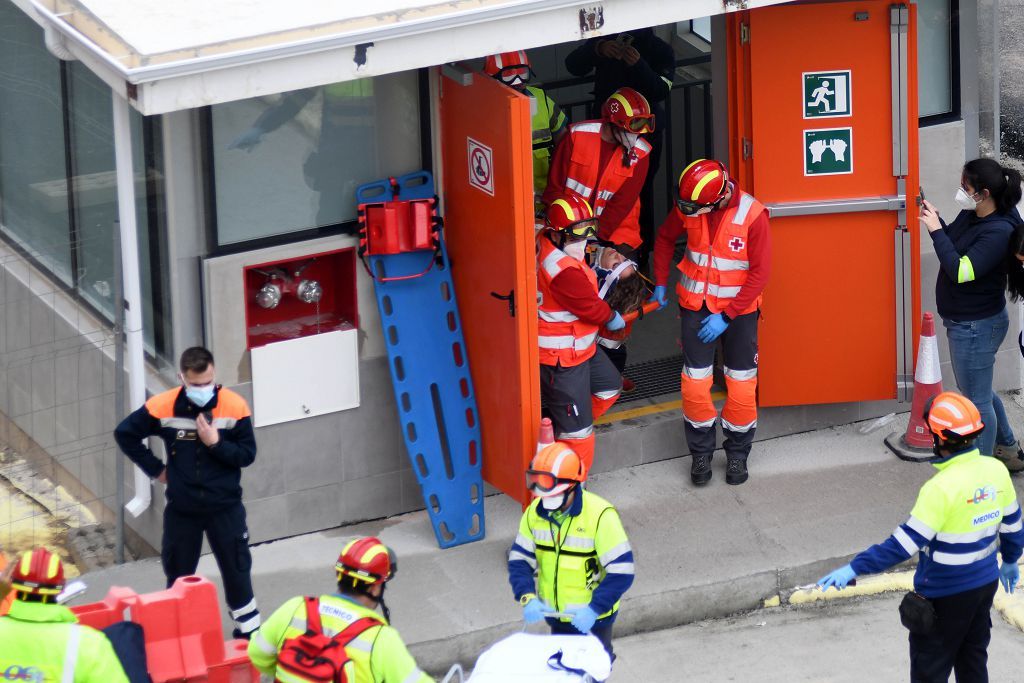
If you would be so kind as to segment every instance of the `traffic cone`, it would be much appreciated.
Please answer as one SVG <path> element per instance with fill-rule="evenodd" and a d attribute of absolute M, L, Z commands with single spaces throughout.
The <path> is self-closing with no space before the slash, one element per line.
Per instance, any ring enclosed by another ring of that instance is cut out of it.
<path fill-rule="evenodd" d="M 541 423 L 536 451 L 537 454 L 546 446 L 554 443 L 554 438 L 553 425 L 550 418 L 545 417 L 541 419 Z"/>
<path fill-rule="evenodd" d="M 915 372 L 913 395 L 909 424 L 905 433 L 901 436 L 894 432 L 884 439 L 886 444 L 900 459 L 919 462 L 933 458 L 933 443 L 931 434 L 923 417 L 924 407 L 927 401 L 943 391 L 933 313 L 924 312 Z"/>

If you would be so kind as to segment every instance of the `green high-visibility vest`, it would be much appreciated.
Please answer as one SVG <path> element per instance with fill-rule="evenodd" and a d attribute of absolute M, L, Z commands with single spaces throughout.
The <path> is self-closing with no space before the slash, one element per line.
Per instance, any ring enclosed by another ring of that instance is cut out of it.
<path fill-rule="evenodd" d="M 552 150 L 554 143 L 554 135 L 566 125 L 566 116 L 541 88 L 527 85 L 525 92 L 530 99 L 533 155 L 534 187 L 537 194 L 542 194 L 546 188 Z"/>

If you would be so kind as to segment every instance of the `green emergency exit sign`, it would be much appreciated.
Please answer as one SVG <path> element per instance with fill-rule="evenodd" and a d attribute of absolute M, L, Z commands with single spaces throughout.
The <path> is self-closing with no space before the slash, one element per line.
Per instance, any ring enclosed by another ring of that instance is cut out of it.
<path fill-rule="evenodd" d="M 813 118 L 847 117 L 852 115 L 852 79 L 850 70 L 840 70 L 836 71 L 814 72 L 803 72 L 803 119 Z"/>
<path fill-rule="evenodd" d="M 842 128 L 803 130 L 804 158 L 804 175 L 809 176 L 845 174 L 853 173 L 853 151 L 852 130 L 851 126 Z"/>

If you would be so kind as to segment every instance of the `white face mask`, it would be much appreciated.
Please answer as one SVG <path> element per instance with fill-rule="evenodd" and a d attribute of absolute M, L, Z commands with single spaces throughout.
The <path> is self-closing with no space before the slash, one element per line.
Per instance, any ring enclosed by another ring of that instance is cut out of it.
<path fill-rule="evenodd" d="M 957 189 L 954 200 L 959 207 L 965 210 L 976 210 L 978 202 L 961 187 Z"/>
<path fill-rule="evenodd" d="M 547 510 L 552 511 L 561 508 L 564 502 L 566 493 L 565 492 L 551 496 L 542 498 L 541 501 L 542 506 Z"/>
<path fill-rule="evenodd" d="M 582 261 L 584 260 L 586 250 L 587 242 L 586 240 L 578 240 L 578 241 L 566 243 L 562 250 L 565 254 L 577 260 Z"/>
<path fill-rule="evenodd" d="M 636 133 L 632 133 L 620 128 L 614 126 L 613 134 L 617 141 L 628 150 L 633 148 L 640 136 Z"/>

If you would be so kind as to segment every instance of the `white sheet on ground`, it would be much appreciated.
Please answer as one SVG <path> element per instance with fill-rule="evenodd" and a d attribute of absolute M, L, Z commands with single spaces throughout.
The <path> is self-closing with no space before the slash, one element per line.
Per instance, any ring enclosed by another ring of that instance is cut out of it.
<path fill-rule="evenodd" d="M 610 658 L 598 639 L 594 636 L 552 635 L 537 635 L 526 633 L 516 633 L 494 644 L 479 657 L 470 679 L 470 683 L 520 683 L 527 681 L 538 683 L 566 683 L 587 680 L 580 675 L 551 668 L 548 664 L 549 658 L 561 651 L 563 665 L 570 668 L 584 670 L 594 681 L 602 681 L 608 678 L 611 672 Z"/>

